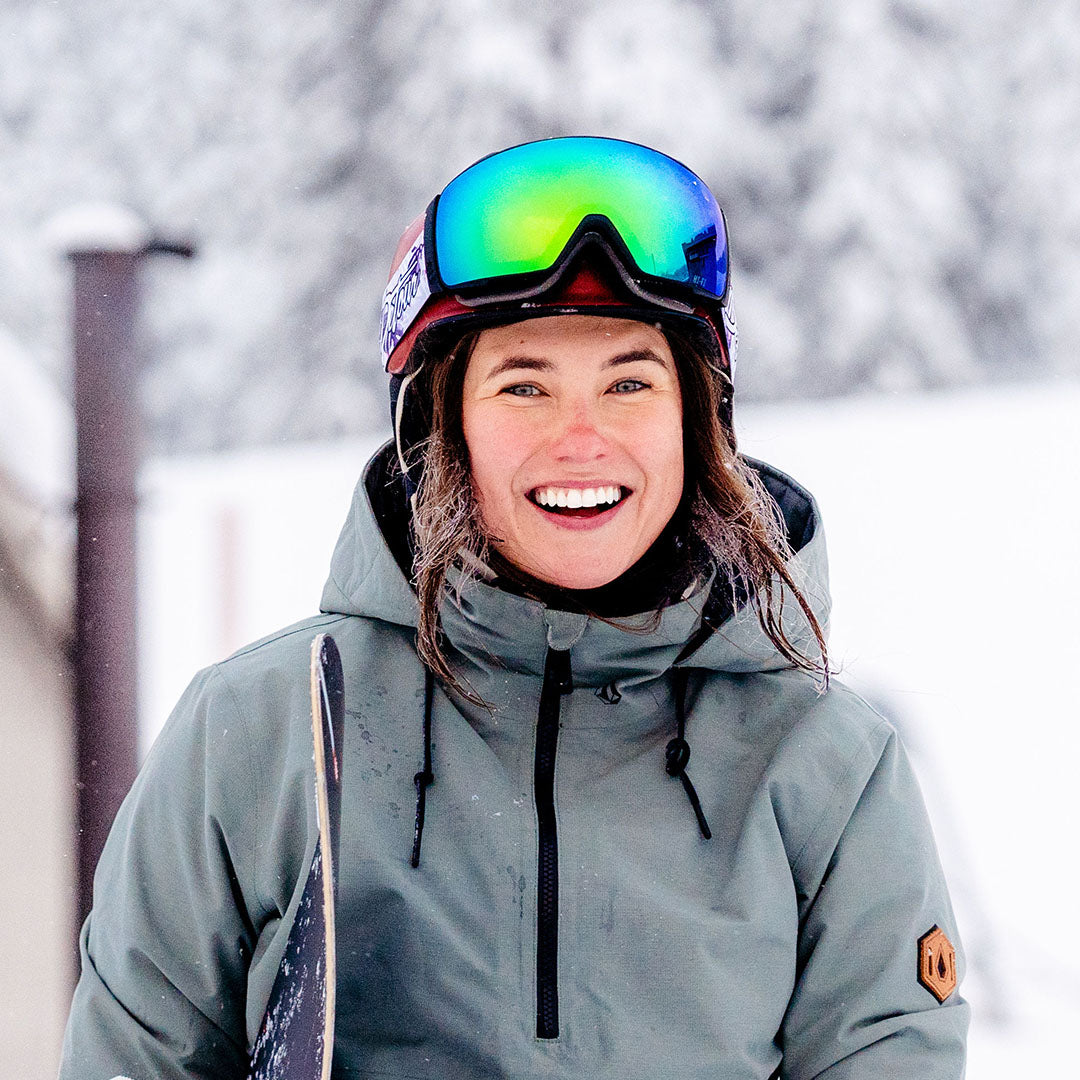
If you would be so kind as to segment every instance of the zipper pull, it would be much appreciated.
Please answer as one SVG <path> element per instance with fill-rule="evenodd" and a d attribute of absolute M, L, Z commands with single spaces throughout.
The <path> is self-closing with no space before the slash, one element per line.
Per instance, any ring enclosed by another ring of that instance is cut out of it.
<path fill-rule="evenodd" d="M 570 659 L 570 650 L 558 650 L 549 648 L 547 659 L 547 670 L 545 674 L 545 680 L 550 678 L 561 695 L 566 695 L 571 693 L 573 689 L 572 673 Z"/>

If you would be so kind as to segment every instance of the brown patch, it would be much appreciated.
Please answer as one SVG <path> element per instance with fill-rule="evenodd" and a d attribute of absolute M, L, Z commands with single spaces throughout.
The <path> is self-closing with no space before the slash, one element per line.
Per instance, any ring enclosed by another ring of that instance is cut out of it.
<path fill-rule="evenodd" d="M 957 985 L 956 956 L 955 949 L 944 931 L 935 925 L 918 940 L 918 980 L 939 1002 L 943 1002 L 953 993 Z"/>

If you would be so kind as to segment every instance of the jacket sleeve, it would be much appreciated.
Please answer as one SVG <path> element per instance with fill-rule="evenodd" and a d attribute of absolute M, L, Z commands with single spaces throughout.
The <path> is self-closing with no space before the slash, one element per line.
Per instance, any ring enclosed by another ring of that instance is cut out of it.
<path fill-rule="evenodd" d="M 941 1001 L 919 979 L 919 942 L 937 926 L 956 948 L 956 970 L 962 974 L 963 962 L 951 906 L 917 780 L 892 729 L 876 762 L 857 764 L 832 797 L 829 808 L 793 868 L 800 899 L 800 929 L 796 986 L 781 1029 L 783 1060 L 780 1076 L 789 1080 L 878 1080 L 956 1080 L 964 1075 L 968 1007 L 955 989 Z"/>
<path fill-rule="evenodd" d="M 197 676 L 174 711 L 115 820 L 95 876 L 93 909 L 81 932 L 81 976 L 73 1000 L 62 1055 L 60 1080 L 107 1080 L 118 1075 L 140 1080 L 176 1078 L 241 1078 L 246 1075 L 245 994 L 247 972 L 257 934 L 253 922 L 256 845 L 250 822 L 257 819 L 258 783 L 250 754 L 250 735 L 222 677 L 211 668 Z"/>

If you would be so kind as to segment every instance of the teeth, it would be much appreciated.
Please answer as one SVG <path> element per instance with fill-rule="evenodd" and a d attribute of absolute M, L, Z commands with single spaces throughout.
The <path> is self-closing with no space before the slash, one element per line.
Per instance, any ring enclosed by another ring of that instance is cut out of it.
<path fill-rule="evenodd" d="M 548 487 L 535 489 L 534 498 L 541 506 L 574 508 L 593 507 L 600 505 L 613 505 L 622 499 L 622 489 L 618 486 L 602 486 L 595 488 L 585 489 Z"/>

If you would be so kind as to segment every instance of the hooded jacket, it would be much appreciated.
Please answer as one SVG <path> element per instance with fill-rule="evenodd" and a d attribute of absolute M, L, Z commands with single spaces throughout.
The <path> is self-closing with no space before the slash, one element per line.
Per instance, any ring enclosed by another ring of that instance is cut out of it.
<path fill-rule="evenodd" d="M 917 783 L 892 727 L 835 680 L 826 694 L 779 656 L 747 607 L 711 633 L 702 632 L 702 590 L 648 618 L 608 622 L 562 611 L 473 579 L 443 605 L 443 625 L 452 656 L 489 711 L 437 686 L 425 710 L 425 672 L 415 652 L 416 598 L 372 506 L 381 470 L 368 466 L 334 554 L 320 616 L 263 639 L 196 677 L 169 720 L 118 816 L 98 868 L 93 911 L 82 931 L 82 970 L 65 1041 L 61 1080 L 243 1077 L 316 842 L 306 670 L 310 640 L 317 631 L 334 635 L 344 663 L 346 711 L 338 913 L 338 972 L 334 1077 L 733 1080 L 962 1077 L 968 1008 L 955 990 L 941 1001 L 920 979 L 919 942 L 936 927 L 959 947 L 952 912 Z M 800 487 L 770 467 L 754 463 L 783 512 L 795 553 L 792 568 L 823 624 L 828 615 L 825 546 L 814 503 Z M 416 772 L 424 767 L 425 711 L 433 772 L 418 867 L 412 866 Z M 664 767 L 681 716 L 689 755 L 687 788 Z"/>

